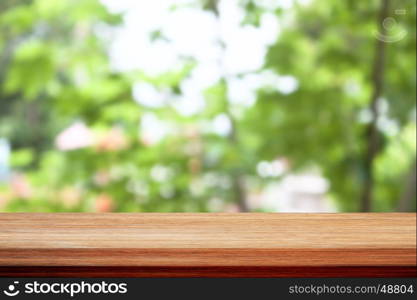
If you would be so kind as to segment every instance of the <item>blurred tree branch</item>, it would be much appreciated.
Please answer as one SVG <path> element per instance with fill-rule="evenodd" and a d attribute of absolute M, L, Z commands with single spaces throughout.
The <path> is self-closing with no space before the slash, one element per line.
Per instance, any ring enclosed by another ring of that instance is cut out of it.
<path fill-rule="evenodd" d="M 386 46 L 386 42 L 379 39 L 376 39 L 375 57 L 372 74 L 372 80 L 373 90 L 369 108 L 373 117 L 367 129 L 367 141 L 365 158 L 364 163 L 364 177 L 363 189 L 361 197 L 361 211 L 368 212 L 372 210 L 373 192 L 375 180 L 374 169 L 374 161 L 380 149 L 380 141 L 379 132 L 377 127 L 377 123 L 379 119 L 379 104 L 383 89 L 384 71 L 384 63 Z M 383 24 L 384 20 L 388 17 L 389 5 L 389 0 L 383 0 L 381 6 L 378 19 L 379 30 L 382 35 L 386 35 L 386 30 Z"/>
<path fill-rule="evenodd" d="M 400 199 L 399 198 L 399 202 L 397 210 L 400 212 L 404 212 L 413 211 L 413 201 L 415 204 L 416 194 L 416 170 L 417 166 L 416 161 L 415 159 L 412 165 L 408 175 L 405 182 L 404 187 L 403 193 Z"/>

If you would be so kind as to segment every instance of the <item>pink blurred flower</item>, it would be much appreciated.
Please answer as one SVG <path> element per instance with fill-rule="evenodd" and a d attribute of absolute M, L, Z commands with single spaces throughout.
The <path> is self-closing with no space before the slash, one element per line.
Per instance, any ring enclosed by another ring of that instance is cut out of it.
<path fill-rule="evenodd" d="M 95 183 L 99 186 L 104 186 L 108 184 L 111 180 L 111 176 L 109 171 L 107 170 L 100 170 L 96 173 L 95 174 L 93 179 Z"/>
<path fill-rule="evenodd" d="M 87 147 L 91 145 L 93 141 L 93 136 L 90 129 L 84 124 L 80 122 L 77 122 L 60 132 L 55 141 L 56 146 L 59 150 L 64 151 L 73 150 Z"/>
<path fill-rule="evenodd" d="M 25 199 L 30 198 L 33 194 L 32 187 L 31 187 L 29 182 L 25 176 L 21 174 L 16 174 L 12 176 L 10 184 L 13 196 L 17 198 L 21 198 Z"/>
<path fill-rule="evenodd" d="M 146 133 L 144 133 L 139 136 L 139 140 L 144 146 L 149 147 L 155 144 L 155 142 L 151 135 Z"/>
<path fill-rule="evenodd" d="M 120 128 L 113 128 L 107 132 L 104 136 L 100 138 L 96 145 L 96 149 L 100 151 L 116 151 L 125 149 L 128 145 L 127 139 L 126 138 L 123 132 Z"/>
<path fill-rule="evenodd" d="M 103 193 L 101 194 L 95 198 L 95 211 L 98 212 L 102 213 L 106 212 L 110 212 L 113 210 L 114 206 L 114 202 L 113 198 L 109 195 L 105 193 Z"/>

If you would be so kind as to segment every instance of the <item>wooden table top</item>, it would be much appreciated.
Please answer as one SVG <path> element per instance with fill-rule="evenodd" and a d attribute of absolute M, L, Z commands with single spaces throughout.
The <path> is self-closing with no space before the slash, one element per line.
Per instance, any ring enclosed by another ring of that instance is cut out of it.
<path fill-rule="evenodd" d="M 164 214 L 156 213 L 134 214 L 130 213 L 110 214 L 58 213 L 54 214 L 34 213 L 2 213 L 0 217 L 0 276 L 2 269 L 30 267 L 59 268 L 71 267 L 76 268 L 195 268 L 322 268 L 326 267 L 347 268 L 383 267 L 416 269 L 416 213 L 383 213 L 311 214 L 258 213 L 238 214 L 191 214 L 174 213 Z"/>

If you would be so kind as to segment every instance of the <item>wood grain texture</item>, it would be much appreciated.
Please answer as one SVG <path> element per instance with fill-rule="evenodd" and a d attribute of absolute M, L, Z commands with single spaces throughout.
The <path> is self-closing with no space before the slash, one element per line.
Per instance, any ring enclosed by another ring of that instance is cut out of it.
<path fill-rule="evenodd" d="M 289 277 L 293 278 L 312 277 L 349 277 L 354 278 L 363 277 L 388 278 L 411 277 L 417 277 L 417 271 L 416 267 L 404 266 L 392 266 L 382 267 L 378 266 L 356 267 L 267 267 L 127 267 L 123 266 L 103 267 L 32 267 L 0 267 L 0 277 L 62 277 L 107 278 L 111 277 L 124 278 L 156 277 L 163 278 L 183 277 L 228 278 L 282 278 Z"/>
<path fill-rule="evenodd" d="M 338 214 L 149 214 L 0 214 L 0 276 L 12 271 L 21 273 L 23 268 L 34 273 L 47 270 L 69 274 L 75 270 L 108 276 L 110 271 L 139 276 L 150 274 L 161 276 L 162 269 L 174 276 L 179 275 L 201 276 L 222 273 L 240 277 L 239 274 L 266 274 L 270 277 L 276 277 L 280 274 L 288 274 L 295 270 L 305 270 L 306 274 L 332 274 L 337 270 L 347 269 L 377 274 L 415 274 L 416 262 L 416 215 L 403 213 Z"/>

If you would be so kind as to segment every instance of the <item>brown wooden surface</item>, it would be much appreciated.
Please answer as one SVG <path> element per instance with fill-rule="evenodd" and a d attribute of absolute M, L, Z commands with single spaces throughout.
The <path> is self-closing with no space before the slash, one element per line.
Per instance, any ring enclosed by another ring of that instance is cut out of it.
<path fill-rule="evenodd" d="M 352 276 L 416 276 L 416 214 L 355 214 L 28 214 L 20 213 L 15 214 L 0 214 L 0 275 L 32 276 L 46 274 L 50 276 L 109 276 L 174 276 L 274 277 L 287 276 Z"/>
<path fill-rule="evenodd" d="M 382 267 L 378 266 L 354 267 L 273 267 L 127 267 L 123 266 L 103 267 L 15 267 L 0 267 L 0 277 L 82 277 L 95 278 L 116 277 L 120 278 L 139 277 L 159 277 L 163 278 L 180 277 L 207 277 L 205 278 L 218 277 L 249 278 L 254 277 L 258 278 L 285 277 L 297 278 L 304 277 L 384 277 L 390 277 L 394 278 L 403 277 L 417 277 L 417 271 L 416 267 L 404 266 L 392 266 Z"/>

